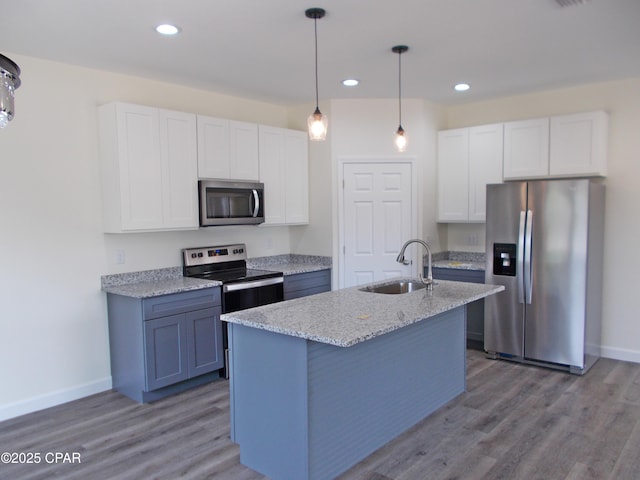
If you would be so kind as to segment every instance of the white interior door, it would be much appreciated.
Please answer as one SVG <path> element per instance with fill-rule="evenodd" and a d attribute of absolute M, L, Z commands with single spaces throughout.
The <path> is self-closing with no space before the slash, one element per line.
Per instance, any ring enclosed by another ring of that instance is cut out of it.
<path fill-rule="evenodd" d="M 404 242 L 411 238 L 413 213 L 412 196 L 412 165 L 408 163 L 343 163 L 343 211 L 342 220 L 344 265 L 342 279 L 344 287 L 360 285 L 400 275 L 411 275 L 411 266 L 404 266 L 396 262 L 397 255 Z"/>

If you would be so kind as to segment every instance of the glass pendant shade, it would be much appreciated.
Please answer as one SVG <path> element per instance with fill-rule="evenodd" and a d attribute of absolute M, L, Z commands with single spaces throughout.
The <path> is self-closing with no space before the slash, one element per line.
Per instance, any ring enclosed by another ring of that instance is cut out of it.
<path fill-rule="evenodd" d="M 19 67 L 12 61 L 3 55 L 0 55 L 0 128 L 4 128 L 13 119 L 14 113 L 14 90 L 20 86 L 20 78 L 19 80 L 20 71 Z"/>
<path fill-rule="evenodd" d="M 402 152 L 406 151 L 408 140 L 406 133 L 400 125 L 394 135 L 394 141 L 396 148 L 398 152 Z"/>
<path fill-rule="evenodd" d="M 4 128 L 13 117 L 14 109 L 14 93 L 13 82 L 6 76 L 2 75 L 0 78 L 0 128 Z"/>
<path fill-rule="evenodd" d="M 309 139 L 313 141 L 325 141 L 328 127 L 328 120 L 326 115 L 322 114 L 318 108 L 316 108 L 315 112 L 309 116 L 307 121 L 308 127 Z"/>

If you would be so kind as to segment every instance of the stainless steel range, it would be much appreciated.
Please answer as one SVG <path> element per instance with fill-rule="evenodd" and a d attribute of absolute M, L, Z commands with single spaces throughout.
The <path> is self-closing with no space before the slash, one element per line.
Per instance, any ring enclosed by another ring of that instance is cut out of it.
<path fill-rule="evenodd" d="M 183 276 L 214 280 L 222 282 L 222 312 L 227 313 L 258 306 L 283 301 L 283 272 L 247 268 L 246 261 L 247 256 L 245 244 L 228 245 L 183 249 Z M 227 329 L 223 327 L 223 340 L 225 352 L 225 371 L 227 364 Z"/>

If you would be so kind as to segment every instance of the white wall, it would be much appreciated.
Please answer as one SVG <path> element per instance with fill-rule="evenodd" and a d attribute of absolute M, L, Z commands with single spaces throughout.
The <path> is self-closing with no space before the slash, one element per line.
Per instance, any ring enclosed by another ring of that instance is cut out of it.
<path fill-rule="evenodd" d="M 250 257 L 291 252 L 289 227 L 224 227 L 197 231 L 145 234 L 107 235 L 102 233 L 96 106 L 110 101 L 119 100 L 278 126 L 287 127 L 288 113 L 285 107 L 226 96 L 138 78 L 70 66 L 7 53 L 22 69 L 22 85 L 16 92 L 16 116 L 7 128 L 0 131 L 0 303 L 2 310 L 0 323 L 0 420 L 106 389 L 111 387 L 106 306 L 105 297 L 100 288 L 100 275 L 181 265 L 180 248 L 238 241 L 247 243 Z M 125 265 L 115 265 L 115 250 L 125 250 Z"/>
<path fill-rule="evenodd" d="M 421 99 L 404 99 L 402 124 L 408 136 L 408 147 L 404 153 L 399 153 L 394 149 L 393 135 L 398 126 L 397 99 L 367 99 L 365 100 L 332 100 L 331 105 L 331 121 L 333 126 L 331 133 L 332 179 L 332 190 L 334 221 L 333 225 L 334 265 L 339 257 L 339 229 L 337 224 L 338 214 L 338 170 L 340 161 L 349 159 L 372 160 L 387 160 L 391 161 L 412 158 L 417 159 L 418 171 L 414 173 L 419 175 L 418 186 L 418 220 L 419 236 L 429 242 L 434 251 L 439 251 L 446 242 L 446 230 L 438 226 L 435 221 L 436 181 L 436 133 L 443 123 L 443 109 Z"/>
<path fill-rule="evenodd" d="M 327 139 L 323 141 L 309 141 L 309 198 L 310 210 L 309 226 L 295 226 L 290 228 L 292 253 L 332 256 L 332 238 L 330 234 L 332 230 L 332 213 L 330 192 L 332 187 L 331 150 L 331 139 L 335 128 L 330 103 L 320 105 L 321 110 L 329 119 Z M 290 109 L 290 128 L 305 130 L 307 117 L 315 110 L 315 103 Z"/>
<path fill-rule="evenodd" d="M 602 355 L 614 358 L 640 362 L 640 323 L 637 319 L 635 300 L 638 293 L 640 262 L 638 243 L 640 236 L 640 216 L 637 209 L 640 204 L 640 189 L 638 185 L 640 174 L 640 77 L 629 80 L 588 85 L 505 98 L 448 108 L 446 129 L 559 114 L 565 114 L 603 109 L 610 114 L 605 238 L 605 264 L 603 272 L 590 272 L 591 276 L 603 274 L 604 287 Z M 449 235 L 453 231 L 463 243 L 466 234 L 477 232 L 484 240 L 484 226 L 450 226 Z"/>

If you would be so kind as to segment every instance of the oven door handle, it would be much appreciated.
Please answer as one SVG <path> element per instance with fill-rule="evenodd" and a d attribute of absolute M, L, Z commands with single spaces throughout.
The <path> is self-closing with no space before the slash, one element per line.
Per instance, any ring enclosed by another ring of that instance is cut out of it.
<path fill-rule="evenodd" d="M 274 278 L 269 278 L 239 283 L 235 283 L 223 285 L 223 291 L 224 293 L 262 287 L 266 286 L 279 284 L 283 283 L 283 277 L 272 277 Z"/>

